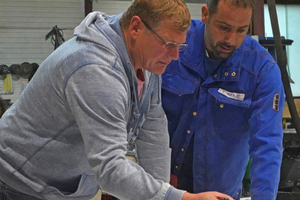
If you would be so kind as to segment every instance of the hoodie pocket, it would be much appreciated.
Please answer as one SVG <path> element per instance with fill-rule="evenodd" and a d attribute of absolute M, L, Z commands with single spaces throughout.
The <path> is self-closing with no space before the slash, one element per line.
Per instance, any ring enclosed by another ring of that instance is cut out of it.
<path fill-rule="evenodd" d="M 242 96 L 240 98 L 234 95 L 237 92 L 227 91 L 231 95 L 227 95 L 222 94 L 223 89 L 215 88 L 211 88 L 208 90 L 211 97 L 211 116 L 212 124 L 216 133 L 226 133 L 226 135 L 231 135 L 239 134 L 247 129 L 248 125 L 248 121 L 249 117 L 248 118 L 247 112 L 251 104 L 251 95 L 243 94 L 244 93 L 237 93 Z"/>
<path fill-rule="evenodd" d="M 52 186 L 47 186 L 43 193 L 41 194 L 44 198 L 48 199 L 63 200 L 74 200 L 91 199 L 97 192 L 99 188 L 94 176 L 92 175 L 82 174 L 76 191 L 73 193 L 69 194 L 65 194 L 60 191 L 56 188 Z"/>

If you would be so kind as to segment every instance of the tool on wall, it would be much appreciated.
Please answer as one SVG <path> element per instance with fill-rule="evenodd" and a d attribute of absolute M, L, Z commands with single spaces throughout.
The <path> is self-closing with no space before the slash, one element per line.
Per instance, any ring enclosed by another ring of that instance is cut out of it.
<path fill-rule="evenodd" d="M 8 66 L 4 64 L 0 65 L 0 79 L 4 80 L 5 79 L 7 75 L 11 75 L 11 77 L 13 81 L 17 81 L 21 78 L 30 80 L 33 76 L 37 69 L 38 69 L 39 65 L 36 63 L 22 62 L 24 63 L 18 64 L 13 64 L 8 67 Z"/>
<path fill-rule="evenodd" d="M 9 69 L 7 65 L 3 64 L 1 65 L 0 66 L 0 79 L 4 80 L 6 77 L 8 73 L 9 75 Z"/>
<path fill-rule="evenodd" d="M 58 25 L 55 25 L 49 33 L 45 36 L 45 40 L 48 40 L 51 36 L 51 42 L 54 46 L 54 50 L 60 46 L 64 41 L 65 43 L 65 40 L 63 36 L 63 31 L 56 26 Z"/>
<path fill-rule="evenodd" d="M 4 64 L 0 65 L 0 78 L 3 82 L 3 86 L 1 83 L 1 86 L 2 90 L 0 91 L 0 95 L 9 95 L 14 93 L 13 85 L 13 81 L 17 81 L 21 78 L 26 79 L 28 79 L 28 83 L 29 82 L 37 70 L 39 66 L 37 63 L 34 63 L 24 62 L 20 64 L 13 64 L 8 67 L 8 66 Z"/>
<path fill-rule="evenodd" d="M 12 76 L 12 80 L 17 81 L 19 80 L 21 76 L 20 77 L 21 72 L 21 69 L 20 64 L 12 64 L 11 66 L 10 64 L 9 70 Z"/>

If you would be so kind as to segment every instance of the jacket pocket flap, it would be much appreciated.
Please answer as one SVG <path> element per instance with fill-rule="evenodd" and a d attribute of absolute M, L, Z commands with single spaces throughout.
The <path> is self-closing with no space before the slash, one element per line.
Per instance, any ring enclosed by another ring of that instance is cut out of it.
<path fill-rule="evenodd" d="M 184 79 L 182 77 L 172 74 L 168 74 L 166 73 L 162 75 L 162 88 L 170 92 L 174 93 L 178 95 L 191 94 L 195 92 L 196 88 L 198 83 L 190 80 Z"/>
<path fill-rule="evenodd" d="M 251 100 L 250 95 L 246 95 L 246 94 L 229 91 L 226 91 L 227 92 L 232 95 L 230 95 L 226 96 L 223 91 L 225 91 L 225 90 L 218 88 L 211 88 L 208 90 L 211 95 L 215 97 L 218 101 L 229 104 L 241 107 L 249 108 L 251 104 Z M 237 97 L 236 94 L 238 94 L 242 96 L 243 97 Z"/>

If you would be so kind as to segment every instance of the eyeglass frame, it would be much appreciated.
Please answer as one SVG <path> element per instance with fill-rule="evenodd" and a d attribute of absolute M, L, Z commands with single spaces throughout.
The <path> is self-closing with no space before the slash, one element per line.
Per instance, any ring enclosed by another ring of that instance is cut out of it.
<path fill-rule="evenodd" d="M 167 42 L 161 37 L 151 28 L 150 27 L 147 23 L 142 20 L 141 20 L 150 31 L 155 35 L 164 43 L 163 48 L 170 50 L 169 49 L 172 49 L 176 47 L 179 47 L 179 49 L 186 47 L 188 47 L 188 44 L 186 43 L 179 44 L 174 42 Z M 167 45 L 172 45 L 168 48 L 167 47 Z"/>

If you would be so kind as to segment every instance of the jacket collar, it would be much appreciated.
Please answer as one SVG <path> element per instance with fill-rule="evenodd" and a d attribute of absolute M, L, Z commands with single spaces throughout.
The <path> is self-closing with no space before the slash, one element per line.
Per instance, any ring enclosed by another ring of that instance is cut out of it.
<path fill-rule="evenodd" d="M 201 21 L 197 21 L 193 20 L 189 31 L 187 35 L 186 42 L 187 40 L 188 45 L 187 49 L 183 52 L 181 52 L 182 56 L 181 57 L 181 64 L 192 70 L 201 76 L 201 69 L 205 63 L 205 46 L 203 38 L 204 38 L 204 33 L 205 25 Z M 245 43 L 244 41 L 242 44 L 229 59 L 222 63 L 220 67 L 217 69 L 216 73 L 211 75 L 205 82 L 208 83 L 215 81 L 237 81 L 239 80 L 243 57 L 244 53 Z"/>
<path fill-rule="evenodd" d="M 186 41 L 188 45 L 187 49 L 183 52 L 182 51 L 181 63 L 185 66 L 191 69 L 200 75 L 201 69 L 201 68 L 204 64 L 205 48 L 203 37 L 204 39 L 204 29 L 205 25 L 201 22 L 202 23 L 197 23 L 193 20 L 190 29 L 187 34 Z"/>

